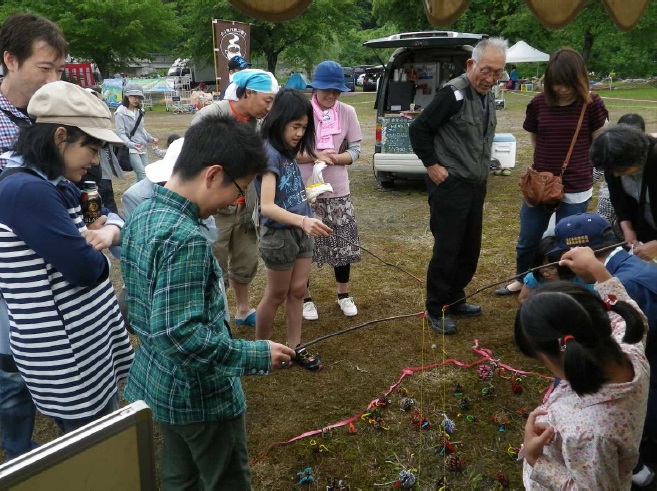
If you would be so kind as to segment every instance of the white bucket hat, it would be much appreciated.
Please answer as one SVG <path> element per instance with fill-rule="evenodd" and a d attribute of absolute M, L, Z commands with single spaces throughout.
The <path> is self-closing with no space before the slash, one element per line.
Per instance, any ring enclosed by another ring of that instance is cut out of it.
<path fill-rule="evenodd" d="M 167 182 L 170 178 L 172 174 L 174 166 L 183 146 L 184 138 L 179 138 L 170 144 L 163 159 L 154 162 L 146 166 L 145 169 L 146 176 L 152 183 L 158 183 Z"/>
<path fill-rule="evenodd" d="M 50 123 L 77 127 L 85 133 L 99 140 L 110 143 L 123 145 L 124 143 L 113 130 L 111 113 L 105 103 L 100 100 L 94 95 L 79 86 L 63 81 L 56 81 L 45 85 L 38 89 L 30 100 L 27 110 L 29 115 L 36 119 L 36 123 Z"/>

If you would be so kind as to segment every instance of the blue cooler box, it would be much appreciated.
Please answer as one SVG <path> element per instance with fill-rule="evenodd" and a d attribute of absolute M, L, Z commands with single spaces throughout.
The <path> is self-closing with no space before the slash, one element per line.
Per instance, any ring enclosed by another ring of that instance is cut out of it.
<path fill-rule="evenodd" d="M 495 134 L 492 149 L 491 157 L 499 160 L 502 168 L 510 168 L 515 167 L 516 157 L 516 147 L 517 141 L 514 135 L 509 133 L 498 133 L 500 134 Z"/>

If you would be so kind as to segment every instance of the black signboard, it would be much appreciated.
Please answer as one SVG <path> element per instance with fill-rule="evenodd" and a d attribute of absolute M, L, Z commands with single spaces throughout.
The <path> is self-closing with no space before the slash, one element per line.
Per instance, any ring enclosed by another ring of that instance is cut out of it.
<path fill-rule="evenodd" d="M 408 118 L 399 116 L 385 116 L 381 118 L 381 153 L 403 154 L 414 153 L 411 146 L 409 136 L 409 126 L 412 120 Z"/>

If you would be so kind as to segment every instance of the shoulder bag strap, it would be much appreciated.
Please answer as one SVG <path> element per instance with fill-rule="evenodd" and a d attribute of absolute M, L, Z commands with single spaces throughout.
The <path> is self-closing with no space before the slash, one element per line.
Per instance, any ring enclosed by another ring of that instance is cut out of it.
<path fill-rule="evenodd" d="M 585 103 L 582 108 L 578 123 L 569 149 L 561 169 L 562 177 L 569 163 L 570 158 L 580 131 L 584 116 L 589 103 Z"/>
<path fill-rule="evenodd" d="M 140 110 L 140 112 L 135 124 L 129 136 L 129 139 L 131 139 L 134 135 L 143 117 L 144 112 Z"/>
<path fill-rule="evenodd" d="M 5 179 L 14 174 L 23 173 L 31 174 L 40 178 L 44 178 L 33 170 L 26 167 L 9 167 L 4 170 L 0 175 L 0 181 Z"/>

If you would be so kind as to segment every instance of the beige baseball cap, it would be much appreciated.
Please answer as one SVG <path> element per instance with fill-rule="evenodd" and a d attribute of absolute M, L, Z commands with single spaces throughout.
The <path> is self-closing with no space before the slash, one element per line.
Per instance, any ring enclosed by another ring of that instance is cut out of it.
<path fill-rule="evenodd" d="M 173 168 L 184 144 L 184 138 L 179 138 L 170 144 L 163 159 L 154 162 L 146 166 L 145 169 L 146 176 L 148 180 L 154 183 L 158 183 L 167 182 L 170 178 L 173 172 Z"/>
<path fill-rule="evenodd" d="M 106 142 L 116 144 L 125 144 L 112 129 L 112 115 L 106 104 L 94 95 L 79 86 L 63 81 L 56 81 L 43 86 L 35 92 L 28 105 L 27 111 L 30 116 L 36 119 L 36 123 L 52 123 L 77 127 L 84 132 L 93 137 Z"/>

